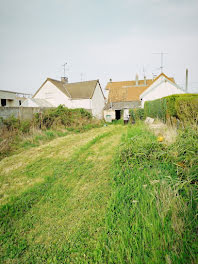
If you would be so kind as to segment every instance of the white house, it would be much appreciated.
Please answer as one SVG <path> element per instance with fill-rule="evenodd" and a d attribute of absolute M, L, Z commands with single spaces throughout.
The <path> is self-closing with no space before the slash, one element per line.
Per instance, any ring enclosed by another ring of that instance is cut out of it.
<path fill-rule="evenodd" d="M 61 78 L 61 81 L 55 80 L 48 77 L 46 81 L 45 81 L 34 95 L 33 98 L 35 100 L 30 100 L 23 103 L 22 106 L 37 107 L 35 104 L 40 104 L 41 102 L 43 107 L 49 107 L 49 104 L 55 108 L 61 104 L 69 108 L 83 108 L 92 111 L 93 116 L 99 118 L 103 118 L 103 110 L 105 103 L 105 98 L 99 82 L 99 80 L 88 81 L 72 83 L 68 83 L 66 78 Z M 37 99 L 40 99 L 39 103 Z"/>
<path fill-rule="evenodd" d="M 145 101 L 149 101 L 157 99 L 171 95 L 178 94 L 183 94 L 184 92 L 174 81 L 174 79 L 172 78 L 167 77 L 164 73 L 161 73 L 153 82 L 144 92 L 140 94 L 141 106 L 143 109 Z"/>
<path fill-rule="evenodd" d="M 139 79 L 137 74 L 135 80 L 116 82 L 112 82 L 111 78 L 107 84 L 106 89 L 108 92 L 108 100 L 105 106 L 104 111 L 104 116 L 105 120 L 110 122 L 113 120 L 117 119 L 117 120 L 121 118 L 121 114 L 124 109 L 128 109 L 144 107 L 144 102 L 164 97 L 165 96 L 176 94 L 181 94 L 185 92 L 175 83 L 174 78 L 167 77 L 164 73 L 162 73 L 154 79 L 146 79 L 146 76 L 143 80 L 139 80 Z"/>

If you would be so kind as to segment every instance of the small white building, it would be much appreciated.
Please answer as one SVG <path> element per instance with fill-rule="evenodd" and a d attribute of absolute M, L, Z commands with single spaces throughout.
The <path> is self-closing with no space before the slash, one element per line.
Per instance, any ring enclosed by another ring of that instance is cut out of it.
<path fill-rule="evenodd" d="M 3 90 L 0 90 L 0 107 L 19 107 L 26 99 L 26 98 L 31 96 L 32 95 L 26 94 L 15 92 Z"/>
<path fill-rule="evenodd" d="M 141 106 L 143 109 L 145 101 L 149 101 L 157 99 L 171 95 L 178 94 L 184 94 L 185 92 L 175 83 L 173 78 L 171 78 L 167 77 L 164 73 L 161 73 L 153 82 L 144 92 L 140 94 Z"/>
<path fill-rule="evenodd" d="M 35 94 L 34 93 L 33 99 L 37 99 L 34 102 L 33 100 L 25 101 L 21 106 L 31 107 L 35 107 L 36 101 L 38 99 L 42 100 L 43 105 L 46 104 L 46 108 L 48 103 L 53 107 L 57 107 L 61 104 L 69 108 L 83 108 L 91 111 L 94 116 L 101 119 L 103 116 L 103 110 L 105 103 L 105 98 L 102 89 L 100 85 L 99 80 L 88 81 L 72 83 L 68 83 L 67 78 L 61 78 L 61 81 L 56 80 L 49 78 L 48 77 L 44 83 L 41 86 Z"/>

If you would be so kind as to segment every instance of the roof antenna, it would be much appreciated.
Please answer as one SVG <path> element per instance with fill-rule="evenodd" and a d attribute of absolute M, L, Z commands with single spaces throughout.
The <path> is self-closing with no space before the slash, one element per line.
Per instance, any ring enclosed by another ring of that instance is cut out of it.
<path fill-rule="evenodd" d="M 81 79 L 81 83 L 83 80 L 83 75 L 82 71 L 80 75 Z"/>
<path fill-rule="evenodd" d="M 64 79 L 66 76 L 65 75 L 65 71 L 66 69 L 65 68 L 67 64 L 67 62 L 66 62 L 62 65 L 63 67 L 64 75 Z"/>
<path fill-rule="evenodd" d="M 163 65 L 163 56 L 167 54 L 169 54 L 161 51 L 160 53 L 152 53 L 154 54 L 161 55 L 161 67 L 160 65 L 161 72 L 162 74 L 164 66 Z"/>

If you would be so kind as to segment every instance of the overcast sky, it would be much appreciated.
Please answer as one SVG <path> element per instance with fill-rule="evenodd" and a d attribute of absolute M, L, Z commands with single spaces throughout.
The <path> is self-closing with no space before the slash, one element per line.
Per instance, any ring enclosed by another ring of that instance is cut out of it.
<path fill-rule="evenodd" d="M 160 55 L 152 54 L 161 51 L 168 53 L 164 56 L 164 72 L 171 77 L 175 77 L 177 84 L 185 85 L 185 69 L 189 68 L 189 84 L 191 91 L 198 92 L 198 0 L 0 0 L 0 89 L 30 93 L 34 93 L 48 77 L 59 79 L 63 73 L 63 65 L 66 61 L 68 65 L 66 70 L 70 82 L 86 80 L 100 79 L 103 89 L 110 77 L 115 81 L 130 80 L 134 79 L 136 73 L 143 79 L 143 68 L 148 78 L 152 77 L 152 73 L 158 74 L 160 65 Z"/>

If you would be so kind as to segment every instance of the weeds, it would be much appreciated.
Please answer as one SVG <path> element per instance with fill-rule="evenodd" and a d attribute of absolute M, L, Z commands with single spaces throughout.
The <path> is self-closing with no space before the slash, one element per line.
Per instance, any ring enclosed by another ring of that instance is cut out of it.
<path fill-rule="evenodd" d="M 179 160 L 186 160 L 189 154 L 192 160 L 197 159 L 194 143 L 195 136 L 189 128 L 190 137 L 185 133 L 181 134 L 174 146 L 169 147 L 163 144 L 158 143 L 156 137 L 139 124 L 129 129 L 127 137 L 123 137 L 122 143 L 120 147 L 112 168 L 113 186 L 113 191 L 106 217 L 106 226 L 94 254 L 94 263 L 168 263 L 196 263 L 196 257 L 196 186 L 192 186 L 189 181 L 184 181 L 178 177 L 178 172 L 176 164 Z M 194 177 L 194 170 L 198 171 L 196 162 L 192 165 L 193 171 L 183 171 L 186 179 L 188 174 Z M 184 154 L 179 145 L 185 142 L 185 149 L 189 150 Z M 176 156 L 172 155 L 177 150 Z M 182 137 L 184 142 L 180 142 Z"/>
<path fill-rule="evenodd" d="M 78 133 L 86 131 L 93 128 L 100 127 L 103 125 L 103 122 L 98 120 L 94 119 L 90 113 L 84 109 L 69 109 L 60 105 L 59 107 L 48 110 L 43 113 L 36 113 L 34 118 L 32 122 L 25 120 L 26 121 L 21 121 L 13 116 L 6 119 L 1 119 L 0 140 L 0 159 L 17 152 L 28 148 L 38 146 L 38 145 L 51 140 L 59 136 L 67 135 L 69 132 Z"/>

